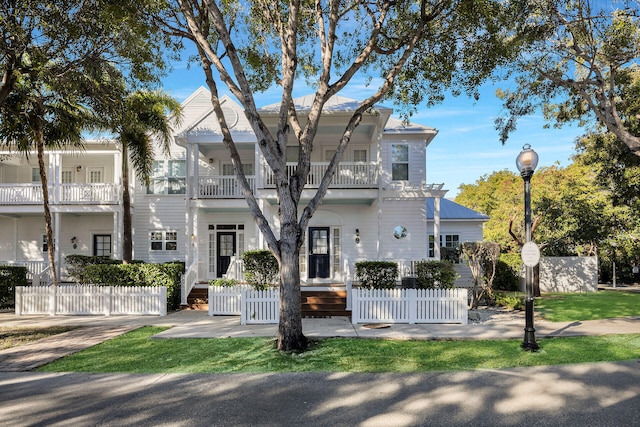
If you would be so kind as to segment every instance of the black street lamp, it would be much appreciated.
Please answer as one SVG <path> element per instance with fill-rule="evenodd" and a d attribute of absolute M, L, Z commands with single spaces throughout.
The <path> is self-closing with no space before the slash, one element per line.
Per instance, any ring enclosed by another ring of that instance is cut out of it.
<path fill-rule="evenodd" d="M 533 268 L 539 261 L 539 251 L 536 245 L 532 241 L 532 227 L 531 214 L 530 191 L 530 181 L 538 162 L 538 156 L 536 152 L 532 150 L 529 144 L 525 144 L 522 149 L 516 160 L 516 164 L 524 182 L 525 235 L 526 243 L 522 253 L 525 266 L 525 320 L 524 339 L 522 344 L 522 348 L 527 351 L 535 351 L 540 348 L 535 339 L 534 317 L 533 280 Z M 533 249 L 533 256 L 528 250 L 525 254 L 525 247 L 528 249 Z"/>

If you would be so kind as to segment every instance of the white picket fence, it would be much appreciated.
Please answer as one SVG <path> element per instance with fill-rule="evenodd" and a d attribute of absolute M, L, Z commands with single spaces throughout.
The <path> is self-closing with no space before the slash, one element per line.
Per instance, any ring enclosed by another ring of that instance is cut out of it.
<path fill-rule="evenodd" d="M 209 316 L 218 315 L 241 315 L 241 293 L 244 289 L 248 290 L 252 289 L 250 285 L 239 285 L 230 287 L 209 286 L 208 291 L 208 312 Z"/>
<path fill-rule="evenodd" d="M 71 286 L 38 286 L 16 287 L 15 296 L 15 315 L 29 315 L 48 314 L 52 316 L 59 315 L 156 315 L 165 316 L 167 312 L 167 288 L 163 286 L 159 287 L 120 287 L 85 285 L 75 285 Z"/>
<path fill-rule="evenodd" d="M 277 324 L 279 320 L 280 294 L 279 289 L 271 289 L 262 291 L 250 289 L 243 289 L 241 292 L 241 325 L 252 324 Z"/>
<path fill-rule="evenodd" d="M 468 324 L 467 289 L 394 289 L 386 290 L 364 289 L 352 289 L 352 324 L 365 323 L 455 323 Z"/>

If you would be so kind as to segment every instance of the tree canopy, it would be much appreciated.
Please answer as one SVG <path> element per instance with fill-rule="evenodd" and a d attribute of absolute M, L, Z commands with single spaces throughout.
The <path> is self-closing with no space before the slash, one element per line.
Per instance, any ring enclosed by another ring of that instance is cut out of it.
<path fill-rule="evenodd" d="M 557 127 L 569 121 L 578 121 L 583 125 L 595 121 L 605 128 L 631 149 L 636 155 L 640 156 L 640 136 L 638 125 L 639 89 L 638 60 L 640 56 L 640 18 L 637 0 L 622 0 L 614 2 L 603 2 L 592 0 L 533 0 L 531 4 L 530 14 L 527 24 L 532 30 L 526 34 L 531 37 L 523 47 L 521 54 L 508 69 L 515 76 L 516 88 L 500 92 L 507 114 L 496 121 L 503 143 L 515 128 L 518 119 L 541 109 L 548 120 Z"/>

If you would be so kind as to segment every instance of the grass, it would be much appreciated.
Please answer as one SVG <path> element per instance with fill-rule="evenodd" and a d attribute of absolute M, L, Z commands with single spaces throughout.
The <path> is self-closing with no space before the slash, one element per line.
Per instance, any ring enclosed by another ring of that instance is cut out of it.
<path fill-rule="evenodd" d="M 412 372 L 509 368 L 516 367 L 623 360 L 633 359 L 640 355 L 640 334 L 614 335 L 590 337 L 540 339 L 541 350 L 534 353 L 522 351 L 518 340 L 454 341 L 409 341 L 333 338 L 316 341 L 308 351 L 300 354 L 287 354 L 274 351 L 273 339 L 261 338 L 188 339 L 149 339 L 153 335 L 167 329 L 162 327 L 144 327 L 42 367 L 40 371 L 63 372 L 194 373 L 325 372 Z"/>
<path fill-rule="evenodd" d="M 0 350 L 2 350 L 26 344 L 44 338 L 71 330 L 74 327 L 64 326 L 55 326 L 46 328 L 36 327 L 26 327 L 14 328 L 0 327 Z"/>
<path fill-rule="evenodd" d="M 613 291 L 599 291 L 595 293 L 583 293 L 567 294 L 563 293 L 551 294 L 544 294 L 542 298 L 536 300 L 535 309 L 544 319 L 555 322 L 561 322 L 585 320 L 591 320 L 624 317 L 640 316 L 640 293 Z"/>

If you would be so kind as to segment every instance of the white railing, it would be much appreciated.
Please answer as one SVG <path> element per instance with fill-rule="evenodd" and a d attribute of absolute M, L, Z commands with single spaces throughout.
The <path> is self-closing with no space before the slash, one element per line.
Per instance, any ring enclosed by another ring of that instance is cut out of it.
<path fill-rule="evenodd" d="M 119 202 L 119 185 L 112 183 L 82 183 L 80 184 L 55 184 L 48 186 L 49 191 L 50 203 L 54 204 L 58 203 L 63 204 L 114 204 Z M 39 184 L 0 184 L 0 204 L 8 205 L 25 204 L 39 204 L 43 203 L 42 186 Z"/>
<path fill-rule="evenodd" d="M 241 291 L 241 325 L 252 324 L 277 324 L 279 320 L 280 294 L 279 289 L 271 289 L 262 291 L 258 290 L 246 289 Z"/>
<path fill-rule="evenodd" d="M 40 184 L 0 184 L 0 204 L 39 204 L 43 202 L 42 187 Z"/>
<path fill-rule="evenodd" d="M 181 304 L 186 305 L 188 300 L 188 296 L 191 291 L 195 285 L 198 277 L 198 262 L 194 261 L 187 269 L 182 277 L 181 290 Z"/>
<path fill-rule="evenodd" d="M 232 256 L 230 262 L 229 266 L 225 274 L 224 273 L 224 278 L 229 279 L 234 279 L 240 281 L 244 281 L 244 266 L 243 261 L 240 257 Z"/>
<path fill-rule="evenodd" d="M 244 198 L 239 184 L 235 176 L 209 176 L 207 177 L 200 177 L 198 181 L 198 189 L 197 198 Z M 252 191 L 255 191 L 255 176 L 246 176 Z"/>
<path fill-rule="evenodd" d="M 218 315 L 241 315 L 242 307 L 241 303 L 242 299 L 242 290 L 248 290 L 253 289 L 248 285 L 239 285 L 228 287 L 218 286 L 209 286 L 208 291 L 208 312 L 209 316 Z"/>
<path fill-rule="evenodd" d="M 353 289 L 352 302 L 352 324 L 365 323 L 455 323 L 468 324 L 467 289 L 391 289 L 387 290 L 365 289 Z"/>
<path fill-rule="evenodd" d="M 32 286 L 50 286 L 53 282 L 53 277 L 51 268 L 48 264 L 40 273 L 34 274 L 32 276 Z"/>
<path fill-rule="evenodd" d="M 21 261 L 7 260 L 5 261 L 0 261 L 0 265 L 22 266 L 27 267 L 27 279 L 33 282 L 34 275 L 38 275 L 42 273 L 48 266 L 48 261 Z"/>
<path fill-rule="evenodd" d="M 376 187 L 378 183 L 378 168 L 375 163 L 353 162 L 340 162 L 330 184 L 331 188 L 357 188 Z M 329 162 L 324 162 L 318 163 L 314 162 L 311 166 L 309 175 L 306 184 L 307 187 L 315 188 L 319 187 L 323 176 L 329 165 Z M 272 169 L 267 165 L 263 165 L 262 171 L 264 178 L 265 187 L 271 187 L 275 186 L 275 179 Z M 287 163 L 287 177 L 294 175 L 297 169 L 297 163 Z"/>
<path fill-rule="evenodd" d="M 81 184 L 60 184 L 60 196 L 59 203 L 70 204 L 111 204 L 118 203 L 119 199 L 119 185 L 111 183 L 85 183 Z"/>
<path fill-rule="evenodd" d="M 59 315 L 156 315 L 165 316 L 167 312 L 167 306 L 166 287 L 120 287 L 84 285 L 80 286 L 40 286 L 16 287 L 15 296 L 15 315 L 26 315 L 47 314 L 52 316 Z"/>

